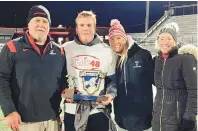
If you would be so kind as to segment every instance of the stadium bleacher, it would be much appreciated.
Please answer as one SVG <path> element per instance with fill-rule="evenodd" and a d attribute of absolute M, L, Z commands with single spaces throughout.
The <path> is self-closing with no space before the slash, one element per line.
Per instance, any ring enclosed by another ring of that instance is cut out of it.
<path fill-rule="evenodd" d="M 162 27 L 168 23 L 172 22 L 176 22 L 178 24 L 179 28 L 179 32 L 178 37 L 179 41 L 183 44 L 192 44 L 196 46 L 197 46 L 197 34 L 198 36 L 197 30 L 198 26 L 197 23 L 198 15 L 196 14 L 192 14 L 190 15 L 172 16 L 164 22 L 155 30 L 142 42 L 141 42 L 140 46 L 150 51 L 154 55 L 156 54 L 157 50 L 154 48 L 156 39 L 159 32 Z"/>
<path fill-rule="evenodd" d="M 166 15 L 167 17 L 167 14 L 163 14 L 165 15 L 161 17 L 145 34 L 149 32 L 151 34 L 147 35 L 143 40 L 142 38 L 144 37 L 137 37 L 133 38 L 136 39 L 139 43 L 140 41 L 140 46 L 148 50 L 153 54 L 151 55 L 156 55 L 157 51 L 154 47 L 155 47 L 155 42 L 158 34 L 161 28 L 168 23 L 172 22 L 176 22 L 178 24 L 179 28 L 178 39 L 181 45 L 186 44 L 192 44 L 196 46 L 197 46 L 197 39 L 198 31 L 197 33 L 198 26 L 197 22 L 198 18 L 198 13 L 194 14 L 180 15 L 168 14 L 168 16 L 165 20 L 163 19 L 163 22 L 161 18 L 165 18 Z M 156 23 L 157 24 L 160 23 L 157 27 Z M 138 36 L 137 33 L 136 36 Z M 194 4 L 193 7 L 195 6 Z M 181 5 L 180 8 L 182 7 Z M 190 7 L 189 5 L 188 7 Z M 184 6 L 185 8 L 185 5 Z M 152 29 L 153 28 L 155 29 Z"/>

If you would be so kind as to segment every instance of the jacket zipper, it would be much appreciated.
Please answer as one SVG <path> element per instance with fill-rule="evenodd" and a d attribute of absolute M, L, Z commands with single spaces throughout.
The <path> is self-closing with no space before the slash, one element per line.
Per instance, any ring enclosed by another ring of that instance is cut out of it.
<path fill-rule="evenodd" d="M 126 60 L 124 63 L 124 78 L 125 90 L 127 96 L 128 90 L 127 92 L 126 79 L 126 71 L 125 64 L 126 66 L 125 62 L 126 64 Z"/>
<path fill-rule="evenodd" d="M 164 69 L 166 60 L 165 58 L 163 65 L 162 74 L 161 76 L 162 84 L 163 95 L 162 98 L 162 105 L 160 117 L 160 131 L 162 131 L 162 117 L 163 109 L 164 95 L 164 91 L 163 78 Z"/>
<path fill-rule="evenodd" d="M 177 118 L 179 121 L 179 102 L 177 100 Z"/>

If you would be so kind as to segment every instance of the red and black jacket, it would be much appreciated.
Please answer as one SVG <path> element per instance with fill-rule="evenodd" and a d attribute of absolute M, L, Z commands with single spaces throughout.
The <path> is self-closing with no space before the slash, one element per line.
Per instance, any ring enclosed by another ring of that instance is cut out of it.
<path fill-rule="evenodd" d="M 61 91 L 65 88 L 66 84 L 66 64 L 64 52 L 54 45 L 49 36 L 44 50 L 42 55 L 39 49 L 27 31 L 23 37 L 15 39 L 9 42 L 5 45 L 1 51 L 0 56 L 0 105 L 3 112 L 5 116 L 15 111 L 17 111 L 21 116 L 23 122 L 37 122 L 52 119 L 57 117 L 59 112 L 59 106 L 61 99 Z"/>

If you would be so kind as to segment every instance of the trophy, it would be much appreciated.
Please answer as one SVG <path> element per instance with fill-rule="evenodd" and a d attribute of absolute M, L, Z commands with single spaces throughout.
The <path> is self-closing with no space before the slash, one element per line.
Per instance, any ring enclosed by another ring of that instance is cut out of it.
<path fill-rule="evenodd" d="M 103 96 L 93 96 L 94 93 L 99 90 L 100 79 L 105 77 L 104 74 L 103 74 L 98 71 L 81 71 L 80 74 L 81 79 L 82 77 L 83 84 L 83 88 L 87 91 L 87 95 L 83 95 L 81 94 L 77 91 L 76 78 L 68 74 L 66 77 L 69 79 L 67 81 L 69 85 L 69 88 L 64 90 L 63 94 L 62 92 L 62 97 L 71 99 L 76 100 L 95 101 L 99 102 L 108 100 L 107 99 L 107 97 Z"/>

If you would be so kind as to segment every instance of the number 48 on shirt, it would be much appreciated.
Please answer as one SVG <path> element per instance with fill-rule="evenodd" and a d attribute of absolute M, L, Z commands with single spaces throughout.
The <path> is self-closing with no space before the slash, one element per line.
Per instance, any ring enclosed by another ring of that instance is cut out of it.
<path fill-rule="evenodd" d="M 92 60 L 90 64 L 93 66 L 91 67 L 100 67 L 100 61 L 96 61 Z"/>

